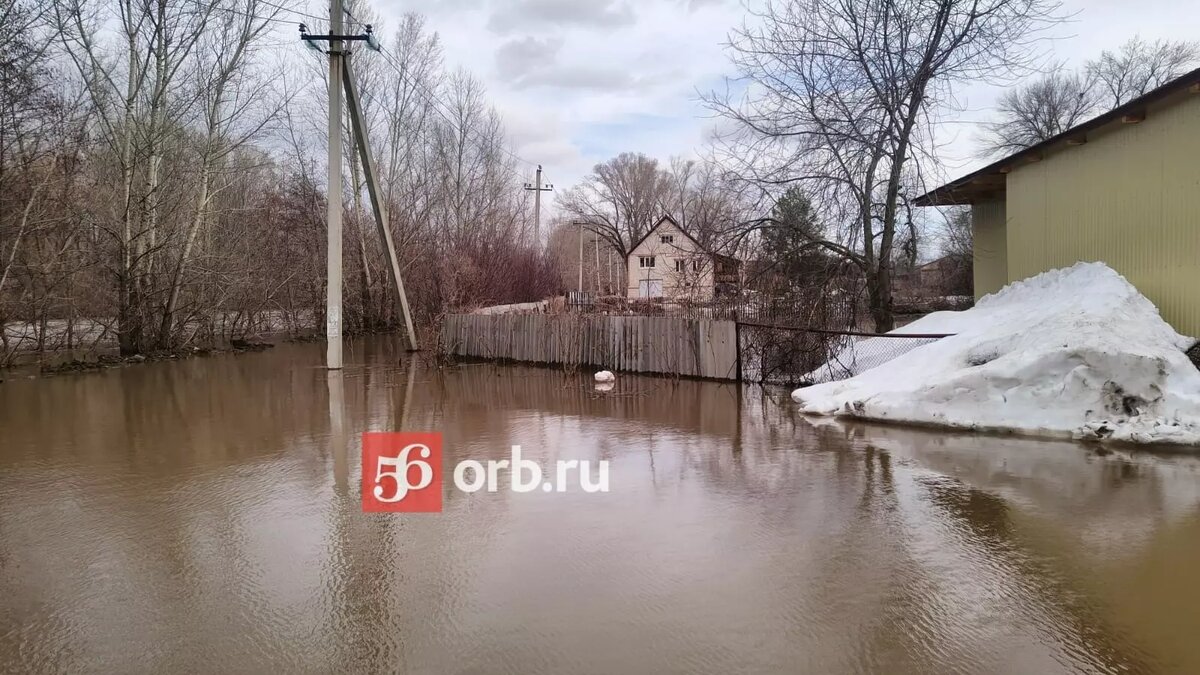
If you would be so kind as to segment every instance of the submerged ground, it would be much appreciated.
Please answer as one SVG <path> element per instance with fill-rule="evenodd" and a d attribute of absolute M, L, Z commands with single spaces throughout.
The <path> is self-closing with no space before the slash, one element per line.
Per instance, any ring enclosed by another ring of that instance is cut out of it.
<path fill-rule="evenodd" d="M 1200 672 L 1200 462 L 1190 456 L 1097 451 L 1075 444 L 807 422 L 785 394 L 707 383 L 621 376 L 613 393 L 598 395 L 586 378 L 549 370 L 474 365 L 445 369 L 400 364 L 402 352 L 385 338 L 351 343 L 346 372 L 330 381 L 321 367 L 322 345 L 287 345 L 263 354 L 215 357 L 0 385 L 0 670 L 120 672 L 396 670 L 414 672 L 1012 672 Z M 517 442 L 531 458 L 610 460 L 610 494 L 463 494 L 447 489 L 444 514 L 364 516 L 359 507 L 359 432 L 398 429 L 444 431 L 447 460 L 503 458 Z"/>

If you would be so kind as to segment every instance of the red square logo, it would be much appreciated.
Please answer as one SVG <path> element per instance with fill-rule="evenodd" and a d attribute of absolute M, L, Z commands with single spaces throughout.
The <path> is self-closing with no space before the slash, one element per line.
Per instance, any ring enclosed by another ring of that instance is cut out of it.
<path fill-rule="evenodd" d="M 390 432 L 364 432 L 362 436 L 362 508 L 364 512 L 442 512 L 442 434 L 434 432 L 400 433 Z"/>

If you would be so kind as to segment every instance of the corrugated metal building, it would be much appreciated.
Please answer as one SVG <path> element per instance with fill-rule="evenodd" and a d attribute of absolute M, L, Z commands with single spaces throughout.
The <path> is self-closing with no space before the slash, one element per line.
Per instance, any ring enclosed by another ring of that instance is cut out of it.
<path fill-rule="evenodd" d="M 971 204 L 974 238 L 974 278 L 976 298 L 995 291 L 1009 282 L 1080 261 L 1103 261 L 1122 274 L 1158 306 L 1164 318 L 1185 335 L 1200 336 L 1200 73 L 1199 69 L 1042 143 L 1005 158 L 920 197 L 917 205 Z"/>

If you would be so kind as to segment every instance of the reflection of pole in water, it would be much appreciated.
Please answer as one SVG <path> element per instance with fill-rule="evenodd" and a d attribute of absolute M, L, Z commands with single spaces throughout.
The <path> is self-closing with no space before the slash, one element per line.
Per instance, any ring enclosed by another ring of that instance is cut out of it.
<path fill-rule="evenodd" d="M 409 414 L 412 403 L 415 377 L 416 365 L 415 361 L 411 357 L 407 363 L 407 379 L 401 411 L 399 430 L 404 431 L 410 430 L 408 426 Z"/>
<path fill-rule="evenodd" d="M 740 456 L 743 449 L 743 437 L 744 411 L 743 391 L 744 387 L 740 381 L 734 386 L 735 398 L 736 417 L 734 429 L 734 436 L 732 446 L 733 453 Z M 765 412 L 765 406 L 763 408 Z"/>
<path fill-rule="evenodd" d="M 341 494 L 346 492 L 348 488 L 348 445 L 346 435 L 344 413 L 344 386 L 342 370 L 332 370 L 327 373 L 327 380 L 330 422 L 330 443 L 334 469 L 334 485 L 335 491 Z"/>

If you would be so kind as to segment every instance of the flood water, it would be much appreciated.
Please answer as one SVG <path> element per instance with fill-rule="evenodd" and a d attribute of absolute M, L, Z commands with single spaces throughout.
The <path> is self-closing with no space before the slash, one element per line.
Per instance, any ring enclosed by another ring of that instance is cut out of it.
<path fill-rule="evenodd" d="M 1098 452 L 1077 444 L 814 423 L 793 414 L 785 393 L 709 383 L 623 376 L 612 393 L 598 394 L 586 378 L 551 370 L 475 364 L 446 368 L 407 362 L 389 339 L 350 343 L 345 372 L 332 378 L 320 367 L 323 345 L 284 345 L 265 353 L 143 365 L 105 372 L 0 383 L 0 671 L 141 673 L 200 672 L 236 673 L 385 671 L 423 673 L 911 673 L 1200 672 L 1200 462 L 1190 456 Z M 458 493 L 447 478 L 443 514 L 362 514 L 360 507 L 360 431 L 441 430 L 448 467 L 462 459 L 506 458 L 513 443 L 544 464 L 560 458 L 610 461 L 609 493 Z"/>

